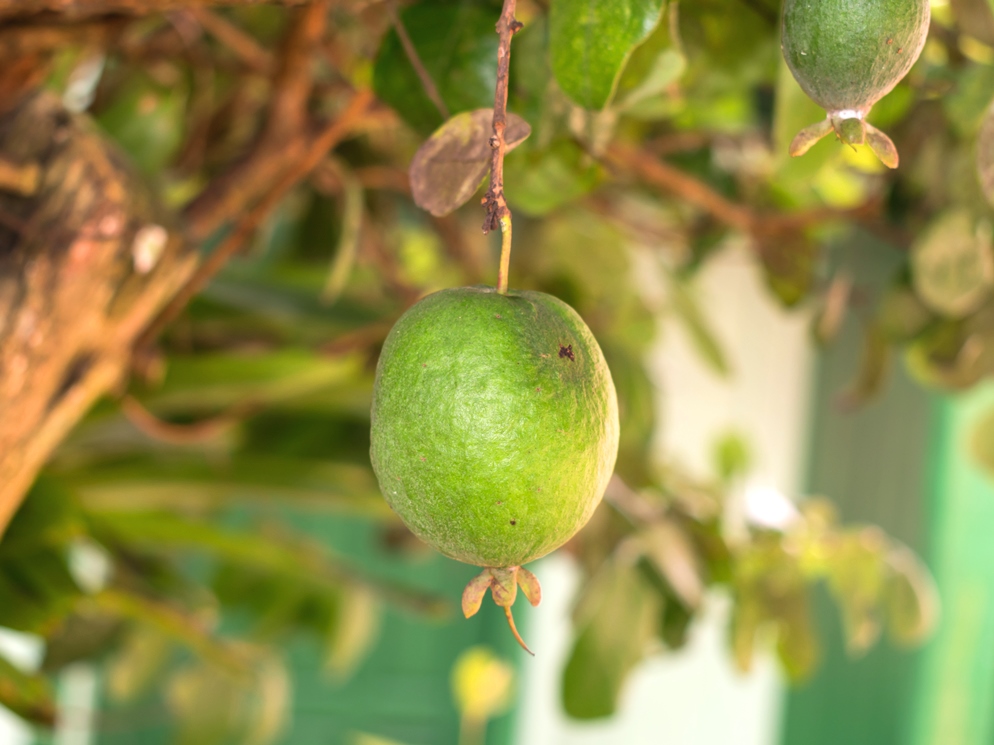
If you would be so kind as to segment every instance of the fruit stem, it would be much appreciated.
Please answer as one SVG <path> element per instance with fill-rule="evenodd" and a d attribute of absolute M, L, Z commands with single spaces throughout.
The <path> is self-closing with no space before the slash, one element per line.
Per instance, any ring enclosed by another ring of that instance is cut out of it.
<path fill-rule="evenodd" d="M 530 650 L 523 640 L 518 631 L 515 624 L 510 605 L 503 607 L 511 630 L 515 638 L 523 649 L 532 656 L 536 655 Z"/>
<path fill-rule="evenodd" d="M 497 285 L 497 291 L 501 294 L 507 294 L 508 288 L 508 278 L 512 239 L 512 221 L 510 211 L 500 218 L 500 225 L 502 236 L 502 241 Z"/>
<path fill-rule="evenodd" d="M 492 126 L 493 134 L 488 142 L 491 148 L 491 161 L 489 187 L 483 201 L 486 213 L 483 229 L 484 235 L 500 227 L 502 234 L 502 246 L 497 287 L 499 294 L 506 294 L 511 240 L 511 214 L 504 195 L 503 173 L 504 157 L 506 150 L 505 131 L 507 124 L 507 106 L 510 64 L 510 51 L 512 37 L 523 25 L 514 18 L 516 0 L 504 0 L 502 12 L 495 28 L 499 36 L 497 62 L 497 69 Z"/>

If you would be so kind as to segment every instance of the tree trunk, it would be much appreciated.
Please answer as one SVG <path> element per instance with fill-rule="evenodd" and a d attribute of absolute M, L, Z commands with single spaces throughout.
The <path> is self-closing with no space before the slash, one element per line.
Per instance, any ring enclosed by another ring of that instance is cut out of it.
<path fill-rule="evenodd" d="M 69 114 L 54 95 L 37 92 L 0 117 L 0 260 L 0 537 L 47 457 L 99 397 L 120 387 L 128 376 L 134 340 L 190 275 L 198 260 L 141 180 L 83 116 Z"/>

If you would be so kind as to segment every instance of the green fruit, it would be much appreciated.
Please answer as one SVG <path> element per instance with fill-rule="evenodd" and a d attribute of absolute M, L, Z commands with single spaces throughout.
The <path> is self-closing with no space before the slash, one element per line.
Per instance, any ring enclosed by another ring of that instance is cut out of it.
<path fill-rule="evenodd" d="M 519 566 L 549 553 L 571 538 L 591 517 L 613 472 L 620 435 L 615 388 L 600 348 L 583 320 L 567 305 L 550 295 L 527 291 L 499 294 L 493 288 L 469 287 L 440 291 L 423 299 L 405 313 L 389 333 L 378 364 L 372 406 L 371 458 L 382 492 L 393 509 L 416 535 L 449 557 L 488 568 L 467 589 L 463 604 L 467 616 L 475 612 L 487 588 L 508 612 L 518 584 L 533 603 L 538 603 L 538 581 Z"/>
<path fill-rule="evenodd" d="M 791 155 L 800 155 L 833 129 L 844 143 L 855 145 L 867 143 L 887 166 L 898 167 L 897 150 L 888 137 L 864 121 L 873 104 L 893 89 L 912 67 L 923 49 L 929 27 L 930 13 L 928 0 L 785 0 L 782 19 L 782 48 L 785 59 L 793 75 L 807 95 L 827 111 L 827 120 L 803 130 L 791 144 Z"/>
<path fill-rule="evenodd" d="M 505 568 L 535 560 L 563 544 L 587 522 L 603 493 L 614 466 L 619 430 L 615 390 L 600 348 L 582 319 L 568 305 L 544 293 L 518 292 L 502 295 L 490 288 L 475 287 L 444 290 L 422 299 L 397 322 L 387 339 L 378 364 L 372 411 L 372 462 L 385 498 L 413 532 L 447 556 L 484 567 Z"/>

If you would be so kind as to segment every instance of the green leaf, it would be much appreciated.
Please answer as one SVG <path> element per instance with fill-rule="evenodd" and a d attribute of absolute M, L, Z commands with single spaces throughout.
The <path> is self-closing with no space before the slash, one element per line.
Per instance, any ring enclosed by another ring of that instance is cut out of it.
<path fill-rule="evenodd" d="M 550 13 L 550 50 L 553 72 L 560 87 L 573 101 L 587 109 L 602 109 L 608 104 L 614 94 L 620 74 L 633 50 L 652 33 L 662 16 L 666 0 L 554 0 Z"/>
<path fill-rule="evenodd" d="M 174 451 L 90 466 L 74 477 L 74 486 L 90 514 L 168 509 L 205 510 L 237 504 L 293 506 L 299 509 L 337 511 L 388 519 L 392 514 L 380 495 L 374 476 L 368 466 L 258 452 L 234 454 L 225 461 L 214 462 L 200 454 Z"/>
<path fill-rule="evenodd" d="M 533 216 L 541 216 L 575 200 L 593 190 L 601 180 L 602 174 L 601 168 L 591 160 L 579 145 L 572 140 L 556 140 L 547 147 L 539 150 L 522 148 L 505 160 L 505 192 L 512 209 Z"/>
<path fill-rule="evenodd" d="M 635 49 L 626 64 L 618 83 L 613 106 L 629 116 L 653 119 L 658 111 L 667 111 L 673 101 L 665 101 L 670 90 L 687 69 L 687 61 L 678 41 L 671 33 L 676 30 L 675 23 L 678 16 L 678 6 L 674 3 L 649 37 Z"/>
<path fill-rule="evenodd" d="M 714 459 L 719 477 L 726 483 L 746 474 L 751 468 L 753 458 L 749 444 L 744 436 L 740 432 L 734 431 L 728 431 L 721 435 L 716 441 L 713 447 Z"/>
<path fill-rule="evenodd" d="M 225 352 L 171 357 L 163 387 L 142 398 L 144 405 L 161 412 L 206 410 L 215 411 L 237 404 L 249 402 L 255 405 L 270 405 L 303 398 L 347 382 L 359 375 L 363 361 L 356 356 L 333 358 L 302 350 L 284 349 L 275 352 L 256 354 Z"/>
<path fill-rule="evenodd" d="M 578 635 L 563 674 L 563 701 L 566 712 L 576 719 L 592 719 L 610 716 L 615 711 L 623 684 L 629 672 L 645 653 L 649 641 L 655 633 L 659 609 L 658 595 L 642 576 L 635 563 L 622 561 L 615 557 L 605 563 L 586 588 L 575 615 Z"/>
<path fill-rule="evenodd" d="M 492 106 L 495 86 L 498 36 L 494 30 L 500 11 L 489 4 L 468 0 L 454 1 L 430 0 L 408 7 L 400 13 L 400 18 L 424 67 L 433 80 L 450 114 Z M 428 96 L 395 31 L 391 30 L 385 37 L 375 60 L 372 85 L 378 97 L 396 110 L 401 117 L 416 130 L 427 135 L 443 123 L 443 118 Z"/>
<path fill-rule="evenodd" d="M 344 290 L 352 273 L 358 251 L 364 207 L 364 192 L 360 183 L 353 172 L 344 162 L 334 158 L 330 158 L 325 162 L 330 164 L 343 184 L 342 226 L 334 256 L 322 293 L 323 304 L 329 305 L 337 301 Z"/>
<path fill-rule="evenodd" d="M 775 610 L 778 621 L 777 651 L 780 661 L 792 681 L 800 681 L 810 676 L 820 658 L 820 645 L 814 628 L 809 594 L 807 588 L 801 585 L 796 585 L 777 599 Z"/>
<path fill-rule="evenodd" d="M 212 664 L 236 674 L 246 671 L 247 659 L 242 650 L 214 635 L 202 619 L 190 612 L 138 594 L 120 589 L 107 589 L 88 599 L 84 607 L 138 623 L 167 638 L 189 649 Z"/>
<path fill-rule="evenodd" d="M 650 564 L 684 605 L 690 609 L 697 609 L 701 602 L 704 590 L 704 583 L 700 562 L 693 544 L 678 524 L 674 520 L 663 519 L 645 528 L 638 534 L 642 549 Z"/>
<path fill-rule="evenodd" d="M 58 527 L 59 514 L 53 513 L 55 529 L 49 532 L 43 524 L 43 517 L 35 510 L 46 502 L 37 490 L 25 502 L 18 514 L 24 513 L 20 520 L 16 516 L 7 533 L 17 537 L 18 523 L 25 526 L 25 536 L 13 538 L 8 549 L 7 540 L 0 544 L 0 625 L 27 632 L 42 633 L 49 630 L 67 614 L 81 593 L 69 569 L 62 528 Z M 49 545 L 44 541 L 56 536 L 55 545 Z M 31 504 L 37 498 L 39 503 Z"/>
<path fill-rule="evenodd" d="M 840 402 L 843 406 L 851 408 L 862 404 L 869 400 L 881 390 L 885 384 L 891 367 L 892 348 L 876 325 L 872 324 L 863 329 L 862 354 L 858 371 L 855 378 L 840 396 Z"/>
<path fill-rule="evenodd" d="M 174 84 L 166 86 L 155 81 L 143 72 L 134 72 L 117 93 L 113 100 L 97 117 L 98 122 L 124 149 L 141 170 L 149 174 L 158 173 L 169 164 L 181 146 L 186 131 L 185 122 L 187 87 L 179 70 L 171 70 L 179 78 Z"/>
<path fill-rule="evenodd" d="M 108 513 L 95 520 L 95 530 L 109 538 L 146 551 L 188 551 L 206 554 L 222 561 L 272 575 L 306 583 L 315 589 L 337 592 L 342 584 L 352 584 L 372 589 L 382 598 L 413 611 L 443 617 L 449 610 L 448 603 L 435 596 L 419 592 L 367 575 L 331 553 L 326 547 L 296 535 L 283 538 L 272 536 L 261 542 L 257 533 L 223 528 L 209 523 L 190 520 L 167 513 Z"/>
<path fill-rule="evenodd" d="M 56 710 L 52 688 L 45 676 L 37 674 L 26 673 L 0 655 L 0 704 L 27 721 L 47 727 L 54 726 Z"/>

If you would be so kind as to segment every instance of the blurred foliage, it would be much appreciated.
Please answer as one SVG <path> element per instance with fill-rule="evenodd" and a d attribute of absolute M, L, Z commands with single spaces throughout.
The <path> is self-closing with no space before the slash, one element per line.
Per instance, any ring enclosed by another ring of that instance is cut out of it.
<path fill-rule="evenodd" d="M 755 217 L 823 211 L 787 232 L 754 230 L 749 237 L 774 298 L 815 310 L 814 338 L 825 344 L 857 304 L 866 329 L 866 358 L 846 401 L 856 405 L 885 386 L 888 361 L 898 352 L 921 383 L 956 390 L 994 373 L 994 297 L 989 195 L 994 125 L 983 120 L 994 91 L 994 16 L 986 3 L 934 4 L 934 25 L 924 55 L 905 81 L 873 110 L 871 122 L 889 129 L 903 157 L 900 171 L 885 174 L 869 153 L 823 140 L 802 160 L 785 157 L 790 136 L 820 115 L 785 70 L 778 46 L 778 4 L 772 0 L 600 0 L 585 4 L 520 0 L 518 16 L 526 26 L 513 43 L 510 107 L 533 131 L 506 160 L 507 195 L 516 218 L 512 286 L 551 292 L 577 308 L 601 342 L 618 387 L 623 431 L 616 478 L 592 523 L 567 547 L 587 575 L 573 615 L 576 635 L 564 675 L 564 707 L 575 718 L 609 716 L 629 673 L 646 655 L 682 646 L 710 588 L 724 588 L 735 601 L 728 642 L 733 663 L 747 670 L 758 646 L 772 645 L 791 678 L 804 678 L 818 662 L 819 644 L 811 619 L 811 587 L 824 584 L 838 603 L 851 652 L 862 653 L 886 631 L 900 644 L 919 642 L 935 622 L 934 590 L 921 561 L 872 526 L 841 527 L 825 501 L 811 501 L 787 522 L 732 525 L 725 504 L 749 462 L 749 444 L 733 433 L 718 445 L 712 482 L 689 478 L 652 455 L 656 392 L 644 364 L 662 321 L 672 319 L 686 328 L 703 360 L 718 374 L 735 375 L 693 290 L 693 277 L 740 230 L 683 192 L 659 191 L 605 157 L 614 142 L 636 147 L 647 160 L 663 158 L 705 191 L 739 206 Z M 373 518 L 402 550 L 420 551 L 380 499 L 368 459 L 368 409 L 377 351 L 393 322 L 418 297 L 442 287 L 495 280 L 496 246 L 480 238 L 481 211 L 473 204 L 436 219 L 412 205 L 405 173 L 420 143 L 443 123 L 387 15 L 373 3 L 336 3 L 314 108 L 330 114 L 352 88 L 372 85 L 381 103 L 361 136 L 348 142 L 280 207 L 257 238 L 173 325 L 123 401 L 100 405 L 61 447 L 0 544 L 0 625 L 44 636 L 48 646 L 42 674 L 29 674 L 0 658 L 0 702 L 30 720 L 50 725 L 54 710 L 48 678 L 75 660 L 100 660 L 107 664 L 109 693 L 122 701 L 156 686 L 175 718 L 177 743 L 270 742 L 280 732 L 291 691 L 275 642 L 297 632 L 321 639 L 329 672 L 346 677 L 374 642 L 384 604 L 396 604 L 432 618 L 449 608 L 445 600 L 384 581 L 289 528 L 288 514 L 311 511 Z M 270 76 L 183 14 L 130 22 L 120 41 L 95 60 L 92 48 L 65 48 L 49 85 L 87 110 L 173 205 L 181 205 L 251 143 L 272 90 Z M 499 4 L 472 0 L 417 0 L 400 9 L 399 19 L 452 116 L 492 104 Z M 871 302 L 829 250 L 867 232 L 906 253 L 887 293 Z M 268 54 L 276 54 L 288 11 L 273 6 L 214 11 Z M 993 471 L 994 426 L 985 421 L 970 446 Z M 252 621 L 240 635 L 220 632 L 220 620 L 236 611 Z"/>

